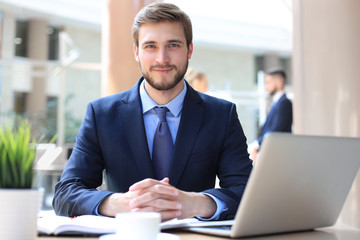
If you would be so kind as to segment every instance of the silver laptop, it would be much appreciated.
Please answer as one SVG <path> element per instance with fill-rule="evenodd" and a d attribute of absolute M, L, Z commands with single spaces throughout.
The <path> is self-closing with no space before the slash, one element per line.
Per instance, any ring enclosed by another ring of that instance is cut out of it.
<path fill-rule="evenodd" d="M 351 138 L 295 135 L 282 133 L 272 133 L 267 136 L 263 142 L 257 162 L 251 174 L 232 226 L 228 228 L 208 227 L 193 227 L 188 230 L 204 233 L 232 237 L 241 237 L 307 230 L 332 225 L 336 222 L 360 165 L 360 138 Z"/>

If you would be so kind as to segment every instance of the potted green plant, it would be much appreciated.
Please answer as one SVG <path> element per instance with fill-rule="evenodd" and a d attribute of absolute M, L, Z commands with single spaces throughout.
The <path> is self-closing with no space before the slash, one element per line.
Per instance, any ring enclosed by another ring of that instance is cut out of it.
<path fill-rule="evenodd" d="M 37 235 L 37 216 L 41 202 L 42 190 L 32 188 L 33 176 L 33 166 L 35 159 L 36 148 L 35 141 L 31 139 L 31 129 L 30 124 L 24 120 L 17 125 L 11 126 L 4 126 L 0 127 L 0 239 L 25 239 L 34 240 Z"/>

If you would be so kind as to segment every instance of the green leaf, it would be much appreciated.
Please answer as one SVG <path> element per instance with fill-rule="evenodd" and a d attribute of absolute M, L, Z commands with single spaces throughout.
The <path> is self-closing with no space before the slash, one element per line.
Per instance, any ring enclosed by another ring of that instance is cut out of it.
<path fill-rule="evenodd" d="M 21 121 L 18 127 L 9 126 L 1 127 L 0 132 L 0 188 L 31 188 L 33 175 L 33 166 L 35 158 L 35 140 L 31 140 L 31 127 L 27 120 Z"/>
<path fill-rule="evenodd" d="M 53 136 L 49 142 L 50 143 L 54 143 L 56 140 L 58 136 L 57 134 Z"/>

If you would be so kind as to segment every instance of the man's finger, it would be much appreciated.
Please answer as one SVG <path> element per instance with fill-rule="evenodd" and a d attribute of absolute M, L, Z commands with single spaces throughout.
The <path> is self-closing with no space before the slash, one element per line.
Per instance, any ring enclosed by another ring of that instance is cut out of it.
<path fill-rule="evenodd" d="M 142 195 L 130 201 L 129 206 L 132 208 L 136 208 L 149 206 L 154 207 L 159 210 L 174 209 L 181 209 L 181 204 L 176 201 L 174 201 L 175 199 L 168 198 L 168 196 L 164 196 L 153 192 L 149 192 L 147 193 Z"/>
<path fill-rule="evenodd" d="M 165 177 L 165 178 L 161 180 L 161 182 L 168 183 L 169 183 L 169 178 Z"/>
<path fill-rule="evenodd" d="M 134 191 L 143 189 L 148 188 L 154 185 L 159 184 L 168 185 L 168 178 L 164 178 L 164 179 L 160 181 L 154 179 L 148 178 L 146 179 L 145 179 L 136 183 L 131 186 L 130 185 L 129 191 Z"/>
<path fill-rule="evenodd" d="M 145 204 L 149 202 L 153 201 L 157 199 L 161 199 L 173 201 L 177 199 L 179 194 L 179 191 L 175 188 L 169 185 L 164 186 L 166 185 L 157 184 L 145 189 L 134 191 L 130 191 L 130 193 L 136 193 L 130 203 L 131 208 L 132 207 L 137 206 L 141 204 Z"/>

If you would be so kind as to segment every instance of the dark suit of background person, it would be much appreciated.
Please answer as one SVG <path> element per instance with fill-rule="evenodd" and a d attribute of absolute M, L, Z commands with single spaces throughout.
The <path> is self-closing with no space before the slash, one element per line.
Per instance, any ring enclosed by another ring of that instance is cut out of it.
<path fill-rule="evenodd" d="M 291 132 L 292 128 L 292 102 L 287 98 L 285 92 L 279 99 L 277 102 L 272 105 L 268 114 L 265 122 L 261 130 L 260 136 L 258 138 L 258 142 L 260 147 L 264 137 L 270 132 Z"/>
<path fill-rule="evenodd" d="M 87 214 L 93 214 L 96 207 L 106 196 L 113 192 L 126 192 L 132 184 L 146 178 L 155 178 L 146 141 L 139 91 L 141 78 L 137 85 L 130 90 L 91 102 L 87 107 L 86 114 L 77 138 L 77 142 L 59 183 L 56 186 L 54 201 L 54 207 L 57 214 L 71 216 Z M 221 214 L 220 219 L 233 218 L 245 188 L 251 168 L 251 163 L 247 151 L 246 139 L 238 119 L 234 104 L 226 101 L 217 99 L 194 91 L 187 83 L 187 90 L 183 107 L 181 120 L 175 144 L 173 163 L 169 174 L 170 184 L 182 190 L 210 193 L 226 203 L 228 209 Z M 102 171 L 106 170 L 107 183 L 108 191 L 98 191 L 94 189 L 102 184 Z M 214 189 L 216 174 L 220 180 L 221 189 Z"/>
<path fill-rule="evenodd" d="M 292 132 L 292 103 L 287 97 L 284 91 L 286 80 L 286 75 L 284 71 L 276 69 L 277 70 L 267 71 L 265 78 L 265 87 L 267 91 L 271 94 L 273 98 L 273 102 L 264 124 L 261 129 L 258 139 L 249 145 L 249 150 L 251 158 L 256 163 L 257 155 L 263 140 L 266 135 L 271 132 Z"/>

